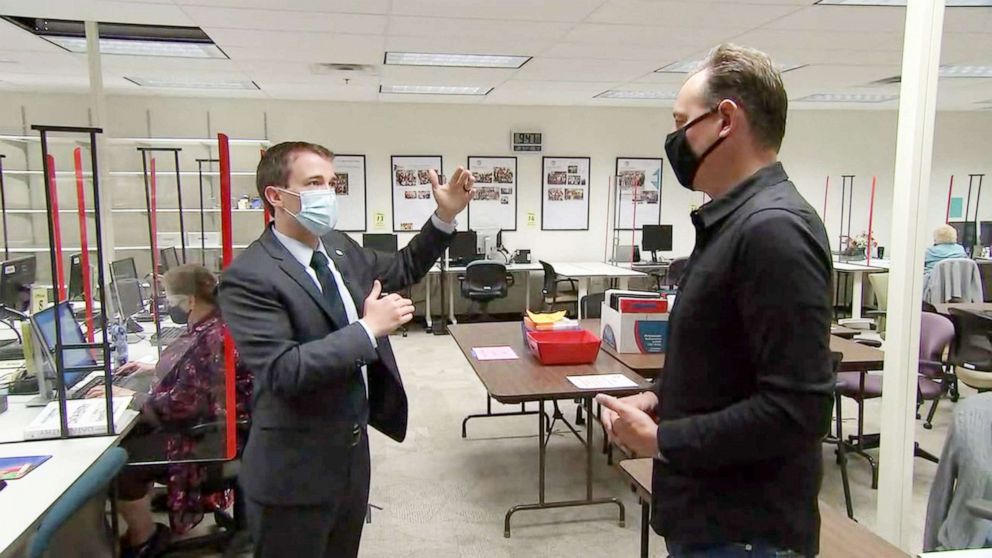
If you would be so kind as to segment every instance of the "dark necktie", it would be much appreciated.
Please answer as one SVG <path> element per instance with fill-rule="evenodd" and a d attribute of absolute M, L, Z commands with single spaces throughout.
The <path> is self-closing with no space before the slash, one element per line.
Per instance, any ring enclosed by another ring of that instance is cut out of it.
<path fill-rule="evenodd" d="M 316 273 L 325 298 L 331 309 L 333 319 L 342 327 L 347 326 L 350 322 L 347 315 L 337 283 L 330 269 L 327 257 L 321 251 L 314 251 L 310 264 Z M 359 424 L 364 425 L 368 423 L 368 408 L 365 387 L 360 375 L 356 375 L 348 384 L 348 395 L 357 414 Z"/>
<path fill-rule="evenodd" d="M 350 323 L 342 299 L 342 295 L 338 289 L 337 283 L 329 267 L 329 263 L 327 258 L 321 251 L 314 251 L 310 265 L 315 271 L 323 292 L 323 296 L 330 306 L 332 317 L 339 327 L 344 327 Z"/>

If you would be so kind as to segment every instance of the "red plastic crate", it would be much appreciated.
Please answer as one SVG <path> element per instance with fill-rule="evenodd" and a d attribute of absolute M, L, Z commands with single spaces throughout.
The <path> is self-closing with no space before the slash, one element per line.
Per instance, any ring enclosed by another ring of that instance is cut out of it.
<path fill-rule="evenodd" d="M 530 349 L 542 364 L 549 365 L 584 364 L 594 362 L 598 356 L 601 341 L 599 337 L 585 329 L 576 331 L 537 331 L 527 332 L 527 342 Z"/>

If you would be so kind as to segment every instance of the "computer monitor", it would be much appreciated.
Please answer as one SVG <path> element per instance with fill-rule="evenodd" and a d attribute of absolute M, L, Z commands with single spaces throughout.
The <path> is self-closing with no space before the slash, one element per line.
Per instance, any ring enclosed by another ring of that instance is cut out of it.
<path fill-rule="evenodd" d="M 83 275 L 81 259 L 80 253 L 70 255 L 70 269 L 67 296 L 68 300 L 82 299 L 83 295 Z"/>
<path fill-rule="evenodd" d="M 642 230 L 642 238 L 641 247 L 643 251 L 652 253 L 652 260 L 656 261 L 655 251 L 672 251 L 673 247 L 673 225 L 643 225 Z"/>
<path fill-rule="evenodd" d="M 144 301 L 141 292 L 140 284 L 137 279 L 127 278 L 113 280 L 111 284 L 111 288 L 119 315 L 123 318 L 128 318 L 143 311 L 144 309 Z"/>
<path fill-rule="evenodd" d="M 398 249 L 398 244 L 397 235 L 393 234 L 387 234 L 367 233 L 362 235 L 362 241 L 363 247 L 386 253 L 395 253 Z"/>
<path fill-rule="evenodd" d="M 469 261 L 475 259 L 478 253 L 477 239 L 477 235 L 475 231 L 457 231 L 449 248 L 449 259 L 454 260 L 462 260 Z"/>
<path fill-rule="evenodd" d="M 70 304 L 66 301 L 49 307 L 34 313 L 30 318 L 36 341 L 40 341 L 41 354 L 45 355 L 44 376 L 54 379 L 56 368 L 56 337 L 55 322 L 57 314 L 59 320 L 62 345 L 83 344 L 87 343 L 82 331 L 73 314 Z M 91 349 L 63 349 L 63 370 L 97 365 Z M 67 390 L 90 374 L 93 370 L 71 370 L 64 373 L 63 382 Z"/>
<path fill-rule="evenodd" d="M 111 280 L 130 278 L 133 279 L 138 279 L 138 275 L 133 257 L 117 260 L 111 263 Z"/>
<path fill-rule="evenodd" d="M 172 246 L 160 249 L 160 253 L 159 264 L 161 269 L 160 273 L 164 274 L 170 270 L 179 266 L 180 264 L 177 251 L 175 246 Z"/>
<path fill-rule="evenodd" d="M 980 224 L 980 239 L 979 243 L 983 246 L 988 247 L 992 246 L 992 221 L 981 221 Z"/>
<path fill-rule="evenodd" d="M 958 243 L 964 247 L 966 252 L 970 254 L 974 246 L 978 243 L 977 232 L 977 223 L 970 221 L 948 222 L 948 224 L 956 230 L 958 238 Z"/>
<path fill-rule="evenodd" d="M 6 308 L 20 312 L 25 312 L 30 306 L 30 288 L 36 277 L 36 257 L 32 255 L 7 260 L 0 263 L 0 305 Z"/>

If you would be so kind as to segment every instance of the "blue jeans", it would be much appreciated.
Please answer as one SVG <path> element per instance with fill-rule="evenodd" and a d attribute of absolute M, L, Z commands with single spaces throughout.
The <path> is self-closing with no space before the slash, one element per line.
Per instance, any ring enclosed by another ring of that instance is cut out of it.
<path fill-rule="evenodd" d="M 666 542 L 670 558 L 801 558 L 801 554 L 791 550 L 784 550 L 760 543 L 745 544 L 741 543 L 690 545 L 683 545 L 672 542 Z"/>

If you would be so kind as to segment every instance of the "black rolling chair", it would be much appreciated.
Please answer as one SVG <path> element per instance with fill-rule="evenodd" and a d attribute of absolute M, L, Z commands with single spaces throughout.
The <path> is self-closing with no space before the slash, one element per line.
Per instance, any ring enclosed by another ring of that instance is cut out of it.
<path fill-rule="evenodd" d="M 478 304 L 484 321 L 489 319 L 488 306 L 493 300 L 507 297 L 509 287 L 513 285 L 513 277 L 507 273 L 506 266 L 500 263 L 484 260 L 469 263 L 464 274 L 460 277 L 461 295 L 465 298 Z"/>
<path fill-rule="evenodd" d="M 683 274 L 688 263 L 688 258 L 677 258 L 672 260 L 667 271 L 665 282 L 666 286 L 671 287 L 677 286 Z"/>
<path fill-rule="evenodd" d="M 234 503 L 230 514 L 227 510 L 217 510 L 213 514 L 217 530 L 205 535 L 175 540 L 170 543 L 166 551 L 167 556 L 175 554 L 183 555 L 191 550 L 214 549 L 222 551 L 223 558 L 233 558 L 249 551 L 250 539 L 245 508 L 245 497 L 238 482 L 238 475 L 240 470 L 242 442 L 235 458 L 229 461 L 218 461 L 210 463 L 207 467 L 207 478 L 202 486 L 202 491 L 206 493 L 219 492 L 230 489 L 234 495 Z M 222 440 L 226 426 L 223 420 L 195 426 L 190 430 L 197 439 L 211 438 Z M 239 439 L 246 440 L 250 425 L 248 421 L 239 421 L 237 425 Z M 205 446 L 216 447 L 212 444 L 204 442 Z"/>
<path fill-rule="evenodd" d="M 583 297 L 580 302 L 582 317 L 588 319 L 597 319 L 601 318 L 601 306 L 605 299 L 605 293 L 595 293 Z"/>
<path fill-rule="evenodd" d="M 544 282 L 542 290 L 544 301 L 544 306 L 546 310 L 553 310 L 556 304 L 563 304 L 570 305 L 578 303 L 578 291 L 576 282 L 572 279 L 560 278 L 551 265 L 544 261 L 539 260 L 544 272 Z M 559 291 L 559 285 L 564 283 L 570 285 L 570 291 Z"/>
<path fill-rule="evenodd" d="M 950 308 L 949 316 L 954 325 L 956 334 L 950 352 L 950 363 L 954 368 L 954 378 L 951 385 L 951 400 L 956 401 L 958 397 L 957 380 L 981 392 L 992 390 L 992 317 L 983 313 L 954 308 Z"/>

